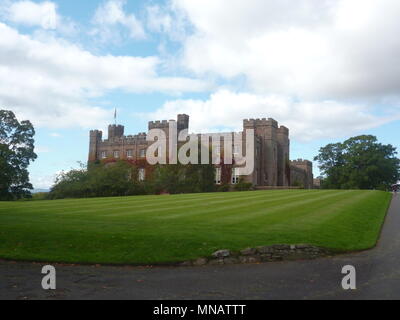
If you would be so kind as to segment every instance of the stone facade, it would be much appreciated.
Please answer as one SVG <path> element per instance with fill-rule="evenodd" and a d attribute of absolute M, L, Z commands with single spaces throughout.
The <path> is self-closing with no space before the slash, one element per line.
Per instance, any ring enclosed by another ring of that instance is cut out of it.
<path fill-rule="evenodd" d="M 313 188 L 314 184 L 313 171 L 312 162 L 307 160 L 299 159 L 298 160 L 290 161 L 290 177 L 291 185 L 294 186 L 298 186 L 303 187 L 307 189 L 309 189 Z"/>
<path fill-rule="evenodd" d="M 255 134 L 254 139 L 254 144 L 255 148 L 254 159 L 255 167 L 252 175 L 242 177 L 246 182 L 250 182 L 255 186 L 267 186 L 288 187 L 297 184 L 305 188 L 312 188 L 313 184 L 312 162 L 305 160 L 300 160 L 290 161 L 290 151 L 289 128 L 282 126 L 278 126 L 278 122 L 270 118 L 264 119 L 247 119 L 243 121 L 243 132 L 238 134 L 243 134 L 243 151 L 246 142 L 244 133 L 246 129 L 254 129 Z M 102 131 L 96 130 L 90 131 L 89 162 L 110 159 L 122 159 L 136 161 L 145 159 L 146 151 L 149 145 L 154 143 L 146 141 L 147 133 L 140 133 L 136 135 L 124 135 L 124 127 L 120 125 L 110 125 L 108 128 L 108 139 L 103 139 Z M 160 129 L 165 131 L 168 144 L 169 138 L 169 124 L 171 121 L 176 122 L 178 132 L 189 128 L 189 116 L 183 114 L 178 116 L 177 120 L 163 121 L 151 121 L 148 125 L 149 130 L 154 129 Z M 219 153 L 223 154 L 223 141 Z M 240 179 L 232 179 L 232 183 L 237 183 Z M 236 146 L 232 146 L 234 150 Z"/>

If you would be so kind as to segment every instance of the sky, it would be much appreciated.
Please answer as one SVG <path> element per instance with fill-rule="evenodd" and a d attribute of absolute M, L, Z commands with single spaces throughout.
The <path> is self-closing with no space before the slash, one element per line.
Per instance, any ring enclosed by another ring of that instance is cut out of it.
<path fill-rule="evenodd" d="M 361 134 L 374 134 L 382 142 L 399 147 L 400 105 L 400 2 L 396 0 L 201 0 L 148 0 L 34 1 L 0 0 L 0 108 L 14 111 L 19 120 L 30 119 L 36 130 L 36 151 L 38 158 L 29 168 L 31 181 L 36 189 L 48 189 L 52 184 L 57 173 L 74 168 L 87 161 L 90 129 L 101 129 L 106 137 L 107 124 L 113 123 L 114 107 L 118 109 L 118 122 L 124 125 L 127 135 L 147 131 L 147 121 L 175 119 L 177 114 L 184 113 L 191 115 L 190 132 L 205 132 L 241 130 L 243 119 L 272 117 L 290 129 L 292 159 L 303 158 L 312 160 L 322 146 Z"/>

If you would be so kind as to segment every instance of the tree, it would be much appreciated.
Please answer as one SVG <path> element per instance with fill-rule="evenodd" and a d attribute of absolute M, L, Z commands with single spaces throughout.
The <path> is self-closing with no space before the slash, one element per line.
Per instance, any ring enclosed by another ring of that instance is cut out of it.
<path fill-rule="evenodd" d="M 185 165 L 179 164 L 169 164 L 165 165 L 161 165 L 157 166 L 153 179 L 157 190 L 170 193 L 171 194 L 186 193 L 215 192 L 215 169 L 213 165 L 208 164 L 189 164 Z"/>
<path fill-rule="evenodd" d="M 138 161 L 114 160 L 112 161 L 90 162 L 87 166 L 82 163 L 80 168 L 59 174 L 54 185 L 48 195 L 48 199 L 75 198 L 121 196 L 145 194 L 155 194 L 163 192 L 167 192 L 171 194 L 209 192 L 215 191 L 215 167 L 211 164 L 189 164 L 185 165 L 180 163 L 168 165 L 145 166 L 145 163 Z M 145 181 L 139 181 L 139 168 L 146 168 L 146 177 Z M 199 162 L 201 156 L 199 151 Z M 206 150 L 203 152 L 210 152 Z"/>
<path fill-rule="evenodd" d="M 87 166 L 81 164 L 80 169 L 74 169 L 67 172 L 63 172 L 57 176 L 55 184 L 52 188 L 48 196 L 50 199 L 71 198 L 105 197 L 116 196 L 122 196 L 142 194 L 146 193 L 145 183 L 139 182 L 137 178 L 138 175 L 136 167 L 124 161 L 118 161 L 114 163 L 92 163 Z"/>
<path fill-rule="evenodd" d="M 400 160 L 396 157 L 397 153 L 396 149 L 391 145 L 384 145 L 378 142 L 376 136 L 366 135 L 361 135 L 347 140 L 342 143 L 329 144 L 321 149 L 318 156 L 314 160 L 319 162 L 319 167 L 324 178 L 322 187 L 332 189 L 375 189 L 388 190 L 390 186 L 398 181 L 400 177 Z"/>
<path fill-rule="evenodd" d="M 13 200 L 31 196 L 30 191 L 33 187 L 29 181 L 29 174 L 27 169 L 31 161 L 35 160 L 37 156 L 34 152 L 34 139 L 35 131 L 30 121 L 25 121 L 19 122 L 12 111 L 0 110 L 0 200 Z"/>
<path fill-rule="evenodd" d="M 156 190 L 173 194 L 182 193 L 190 193 L 211 192 L 215 191 L 215 169 L 213 164 L 211 164 L 211 151 L 203 145 L 200 145 L 198 151 L 198 164 L 183 164 L 179 163 L 175 164 L 158 165 L 155 171 L 154 177 L 153 177 Z M 201 164 L 201 156 L 204 152 L 209 154 L 209 164 Z"/>

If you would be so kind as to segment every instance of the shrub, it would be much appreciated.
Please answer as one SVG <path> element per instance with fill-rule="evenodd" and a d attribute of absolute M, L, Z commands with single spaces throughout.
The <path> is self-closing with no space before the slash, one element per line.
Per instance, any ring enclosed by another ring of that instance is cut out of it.
<path fill-rule="evenodd" d="M 136 168 L 122 161 L 111 164 L 91 164 L 86 170 L 83 166 L 79 169 L 61 173 L 57 178 L 55 184 L 51 189 L 49 195 L 49 199 L 74 198 L 103 197 L 132 195 L 145 194 L 146 192 L 143 183 L 138 182 L 136 178 L 137 174 Z"/>
<path fill-rule="evenodd" d="M 252 190 L 252 183 L 248 183 L 243 181 L 240 181 L 239 183 L 235 185 L 234 190 L 237 191 L 248 191 Z"/>
<path fill-rule="evenodd" d="M 223 184 L 218 186 L 217 187 L 217 192 L 229 192 L 231 188 L 232 187 L 228 184 Z"/>
<path fill-rule="evenodd" d="M 292 187 L 298 187 L 304 189 L 304 186 L 302 182 L 301 184 L 301 182 L 297 180 L 292 183 Z"/>
<path fill-rule="evenodd" d="M 155 166 L 150 170 L 146 170 L 146 181 L 138 181 L 138 169 L 134 164 L 123 161 L 115 161 L 111 162 L 106 162 L 90 163 L 87 168 L 82 165 L 80 169 L 72 170 L 68 172 L 63 172 L 57 177 L 55 185 L 51 189 L 48 199 L 75 198 L 101 197 L 124 196 L 167 193 L 173 194 L 210 192 L 215 191 L 214 180 L 214 167 L 211 165 L 163 165 Z"/>

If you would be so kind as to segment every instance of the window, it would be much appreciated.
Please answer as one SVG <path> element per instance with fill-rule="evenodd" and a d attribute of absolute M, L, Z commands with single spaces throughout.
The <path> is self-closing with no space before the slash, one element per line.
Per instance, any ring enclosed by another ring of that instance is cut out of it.
<path fill-rule="evenodd" d="M 221 185 L 221 181 L 222 173 L 221 168 L 216 168 L 215 171 L 215 183 L 219 185 L 220 183 Z"/>
<path fill-rule="evenodd" d="M 140 149 L 139 154 L 139 156 L 140 158 L 144 158 L 146 155 L 146 150 L 144 149 Z"/>
<path fill-rule="evenodd" d="M 215 154 L 219 156 L 220 154 L 221 156 L 221 146 L 215 146 Z"/>
<path fill-rule="evenodd" d="M 239 182 L 239 177 L 240 179 L 239 172 L 239 168 L 233 168 L 232 171 L 232 184 L 238 184 Z"/>
<path fill-rule="evenodd" d="M 119 158 L 119 153 L 120 155 L 119 151 L 114 151 L 113 154 L 114 158 Z"/>
<path fill-rule="evenodd" d="M 138 173 L 138 177 L 139 181 L 144 181 L 145 179 L 145 170 L 144 168 L 140 168 Z"/>
<path fill-rule="evenodd" d="M 106 151 L 102 151 L 101 154 L 101 159 L 103 159 L 107 158 L 107 152 Z"/>
<path fill-rule="evenodd" d="M 239 146 L 237 145 L 236 144 L 233 148 L 233 153 L 235 156 L 239 155 Z"/>
<path fill-rule="evenodd" d="M 126 153 L 127 158 L 132 158 L 133 156 L 133 150 L 127 150 Z"/>

